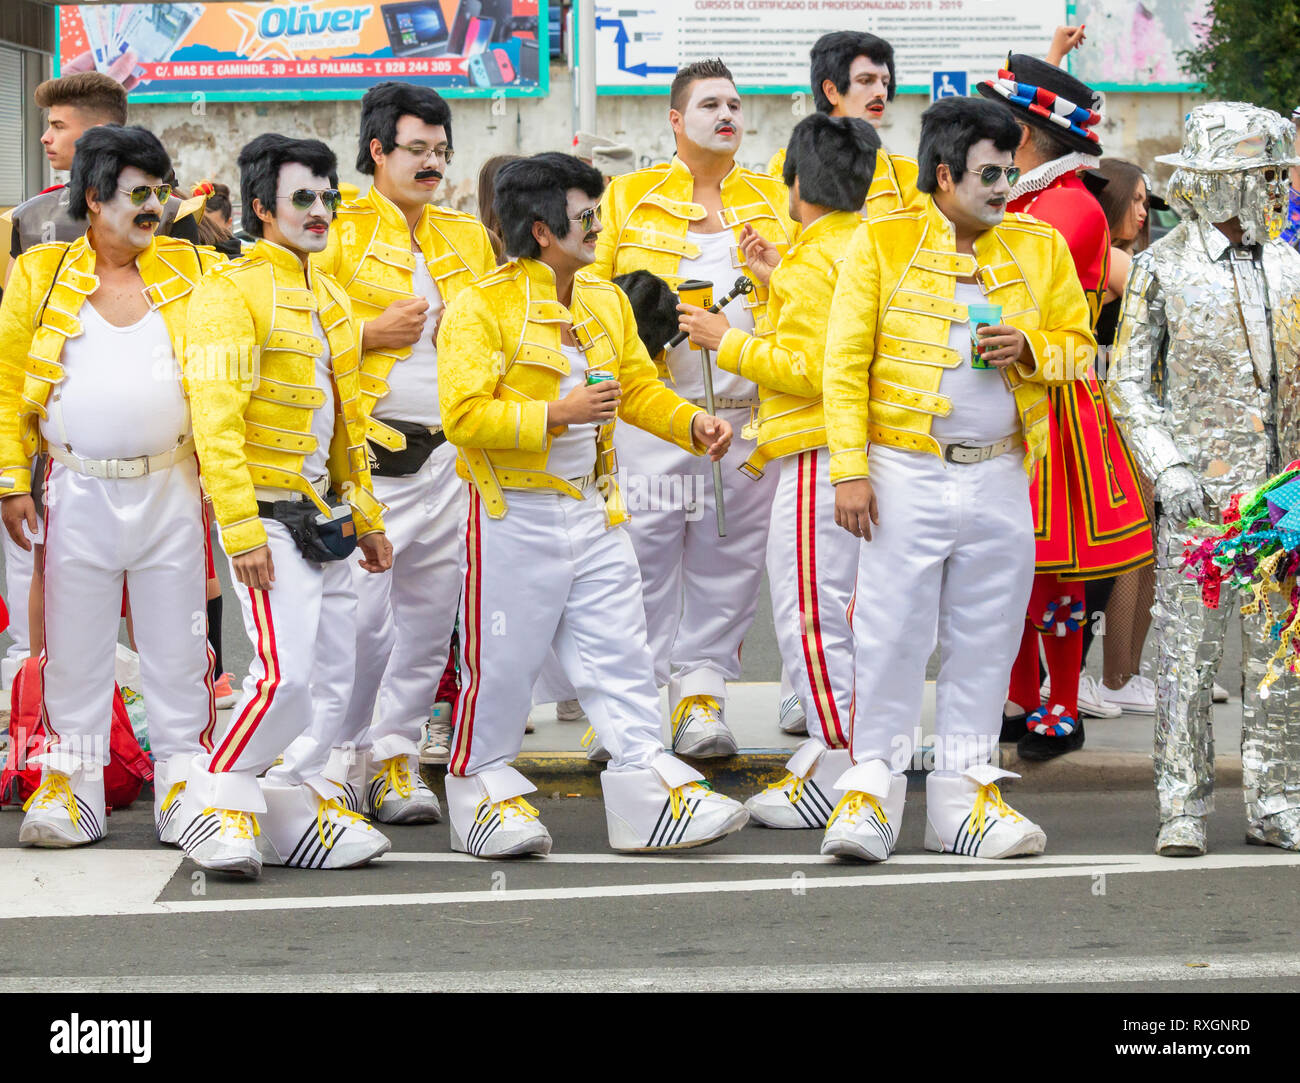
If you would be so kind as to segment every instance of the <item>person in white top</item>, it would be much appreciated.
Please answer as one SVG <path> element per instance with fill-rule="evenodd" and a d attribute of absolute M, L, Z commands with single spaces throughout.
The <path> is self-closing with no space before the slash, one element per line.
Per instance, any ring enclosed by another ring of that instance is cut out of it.
<path fill-rule="evenodd" d="M 156 237 L 171 165 L 162 144 L 146 129 L 99 125 L 79 138 L 69 186 L 69 214 L 90 226 L 77 241 L 35 246 L 18 259 L 0 310 L 0 327 L 8 362 L 0 372 L 3 472 L 11 493 L 3 501 L 3 524 L 16 545 L 26 550 L 36 523 L 25 445 L 36 429 L 51 458 L 46 478 L 44 711 L 51 744 L 41 756 L 42 778 L 18 833 L 21 844 L 66 848 L 95 841 L 106 834 L 104 768 L 108 763 L 116 645 L 125 587 L 130 586 L 155 767 L 155 825 L 160 842 L 176 843 L 182 830 L 209 819 L 183 799 L 189 761 L 212 745 L 215 711 L 205 621 L 206 533 L 188 402 L 178 363 L 189 295 L 205 268 L 220 259 L 185 242 Z"/>

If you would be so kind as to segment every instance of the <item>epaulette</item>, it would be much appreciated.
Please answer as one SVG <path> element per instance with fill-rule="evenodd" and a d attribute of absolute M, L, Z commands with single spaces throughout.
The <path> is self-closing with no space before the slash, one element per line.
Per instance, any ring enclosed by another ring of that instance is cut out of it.
<path fill-rule="evenodd" d="M 585 270 L 579 270 L 575 275 L 575 280 L 579 282 L 586 288 L 595 288 L 610 291 L 619 289 L 612 281 L 603 278 Z"/>
<path fill-rule="evenodd" d="M 473 280 L 471 284 L 478 288 L 493 287 L 515 279 L 523 273 L 522 268 L 512 261 L 500 266 Z"/>
<path fill-rule="evenodd" d="M 1056 232 L 1056 227 L 1050 224 L 1023 212 L 1009 212 L 1004 215 L 1002 227 L 1034 233 L 1043 236 L 1050 236 Z"/>
<path fill-rule="evenodd" d="M 439 205 L 427 205 L 427 211 L 438 217 L 443 217 L 456 220 L 478 221 L 477 216 L 468 212 L 462 211 L 451 207 Z"/>

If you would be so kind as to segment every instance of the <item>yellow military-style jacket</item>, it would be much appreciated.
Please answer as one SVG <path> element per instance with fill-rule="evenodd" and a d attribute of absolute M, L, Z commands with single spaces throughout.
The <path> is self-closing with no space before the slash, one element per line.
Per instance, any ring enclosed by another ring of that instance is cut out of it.
<path fill-rule="evenodd" d="M 614 178 L 605 191 L 600 208 L 601 231 L 591 272 L 607 280 L 638 269 L 649 270 L 675 287 L 683 280 L 678 268 L 682 258 L 698 258 L 701 249 L 686 237 L 692 223 L 705 219 L 706 209 L 691 201 L 695 177 L 677 156 L 669 162 Z M 735 238 L 737 278 L 744 272 L 745 262 L 737 244 L 746 223 L 784 252 L 796 231 L 787 213 L 788 193 L 783 183 L 765 175 L 735 165 L 722 181 L 723 221 Z M 755 291 L 742 300 L 759 325 L 768 303 L 768 287 L 757 285 Z M 666 367 L 660 367 L 661 376 L 667 376 Z"/>
<path fill-rule="evenodd" d="M 718 367 L 758 383 L 760 400 L 756 449 L 740 468 L 753 477 L 761 477 L 767 461 L 826 445 L 826 435 L 822 404 L 822 369 L 827 320 L 839 265 L 855 232 L 864 224 L 856 212 L 835 211 L 822 216 L 805 229 L 771 276 L 765 335 L 751 335 L 735 327 L 726 331 L 717 352 Z"/>
<path fill-rule="evenodd" d="M 866 218 L 873 219 L 919 202 L 921 195 L 916 186 L 918 167 L 916 160 L 903 155 L 892 154 L 882 149 L 878 150 L 875 169 L 862 214 Z M 786 148 L 780 148 L 769 162 L 768 170 L 775 178 L 783 180 L 783 168 L 786 155 Z"/>
<path fill-rule="evenodd" d="M 1027 445 L 1026 472 L 1047 451 L 1049 407 L 1045 383 L 1065 383 L 1084 374 L 1096 358 L 1089 311 L 1066 241 L 1056 229 L 1027 215 L 1012 213 L 976 239 L 974 256 L 956 252 L 954 228 L 926 194 L 921 203 L 875 220 L 854 234 L 842 263 L 830 310 L 823 375 L 823 397 L 833 483 L 868 476 L 867 443 L 941 455 L 940 445 L 930 434 L 933 417 L 950 414 L 953 402 L 940 393 L 943 372 L 962 363 L 962 354 L 948 346 L 951 323 L 966 322 L 966 307 L 955 302 L 956 279 L 973 275 L 990 302 L 1002 305 L 1004 323 L 1024 332 L 1033 356 L 1032 365 L 1017 362 L 1000 371 L 1014 393 Z"/>
<path fill-rule="evenodd" d="M 79 313 L 87 298 L 100 287 L 95 271 L 96 254 L 87 234 L 75 240 L 37 245 L 18 256 L 0 306 L 0 476 L 13 479 L 13 487 L 0 490 L 0 496 L 31 491 L 30 458 L 43 447 L 38 425 L 45 416 L 50 393 L 65 377 L 60 360 L 65 342 L 83 333 Z M 149 300 L 162 316 L 179 366 L 185 354 L 188 297 L 204 273 L 224 258 L 214 250 L 157 235 L 135 260 Z"/>
<path fill-rule="evenodd" d="M 306 457 L 317 448 L 310 426 L 315 409 L 334 409 L 335 421 L 329 456 L 329 475 L 335 490 L 351 504 L 358 536 L 382 530 L 381 506 L 372 494 L 358 379 L 356 329 L 347 295 L 337 282 L 314 267 L 308 276 L 295 253 L 263 239 L 237 260 L 214 267 L 197 285 L 190 303 L 185 370 L 190 392 L 192 423 L 206 492 L 210 495 L 226 552 L 233 557 L 267 543 L 257 508 L 256 487 L 295 491 L 311 499 L 323 512 L 327 507 L 302 472 Z M 314 333 L 312 315 L 316 312 L 331 354 L 335 394 L 333 403 L 315 383 L 316 358 L 326 347 Z"/>
<path fill-rule="evenodd" d="M 373 187 L 364 195 L 340 208 L 331 229 L 328 248 L 311 261 L 340 283 L 348 293 L 356 319 L 361 322 L 378 317 L 393 301 L 412 296 L 415 261 L 409 226 L 401 210 Z M 475 278 L 494 270 L 496 261 L 487 231 L 476 217 L 451 208 L 426 206 L 414 237 L 445 305 Z M 367 419 L 367 437 L 392 451 L 405 448 L 405 436 L 370 416 L 377 401 L 389 393 L 388 377 L 394 365 L 410 357 L 411 347 L 387 349 L 365 348 L 359 365 L 362 407 Z"/>
<path fill-rule="evenodd" d="M 516 259 L 477 281 L 447 306 L 438 335 L 438 389 L 444 429 L 449 441 L 459 447 L 458 472 L 474 484 L 490 517 L 499 518 L 506 514 L 505 488 L 548 489 L 579 499 L 582 492 L 568 480 L 546 472 L 552 437 L 564 433 L 566 426 L 547 427 L 547 402 L 557 400 L 560 384 L 571 368 L 561 348 L 561 328 L 571 324 L 589 369 L 608 371 L 621 383 L 620 418 L 698 455 L 703 449 L 693 443 L 692 422 L 701 409 L 662 385 L 637 331 L 636 322 L 626 295 L 613 284 L 582 270 L 575 278 L 571 305 L 567 308 L 557 299 L 554 274 L 546 264 L 530 259 Z M 617 466 L 613 445 L 614 421 L 599 428 L 596 441 L 596 479 L 605 498 L 607 524 L 616 526 L 627 518 L 614 476 Z"/>

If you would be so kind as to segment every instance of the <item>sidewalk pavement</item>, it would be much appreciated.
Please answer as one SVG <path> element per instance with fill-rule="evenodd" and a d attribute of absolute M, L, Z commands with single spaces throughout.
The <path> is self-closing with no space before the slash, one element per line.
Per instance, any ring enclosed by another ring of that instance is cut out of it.
<path fill-rule="evenodd" d="M 1068 791 L 1153 790 L 1153 715 L 1125 714 L 1116 719 L 1085 719 L 1086 747 L 1043 764 L 1020 762 L 1013 745 L 1000 745 L 1001 766 L 1022 776 L 1008 781 L 1006 789 L 1024 792 Z M 716 789 L 731 796 L 749 796 L 782 776 L 790 752 L 803 738 L 783 734 L 776 724 L 779 702 L 778 683 L 730 683 L 725 716 L 741 750 L 735 757 L 692 761 Z M 535 705 L 530 717 L 536 732 L 525 737 L 517 767 L 543 792 L 599 796 L 598 764 L 587 762 L 581 743 L 586 723 L 556 721 L 554 704 Z M 1217 789 L 1241 786 L 1240 699 L 1233 696 L 1228 703 L 1214 705 Z M 934 733 L 934 681 L 926 684 L 922 721 L 923 740 Z M 426 769 L 431 784 L 441 781 L 442 768 Z M 665 722 L 665 741 L 670 737 Z"/>

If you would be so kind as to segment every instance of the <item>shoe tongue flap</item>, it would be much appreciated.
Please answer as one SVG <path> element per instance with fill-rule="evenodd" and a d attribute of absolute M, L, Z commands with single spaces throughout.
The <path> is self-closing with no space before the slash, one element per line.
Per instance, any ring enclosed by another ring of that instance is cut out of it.
<path fill-rule="evenodd" d="M 674 789 L 691 782 L 703 781 L 704 776 L 688 764 L 674 756 L 663 752 L 651 763 L 650 767 L 659 777 L 668 789 Z"/>
<path fill-rule="evenodd" d="M 990 785 L 1004 778 L 1018 778 L 1022 776 L 1014 772 L 996 767 L 991 764 L 982 764 L 970 767 L 962 772 L 963 776 L 982 786 Z"/>

